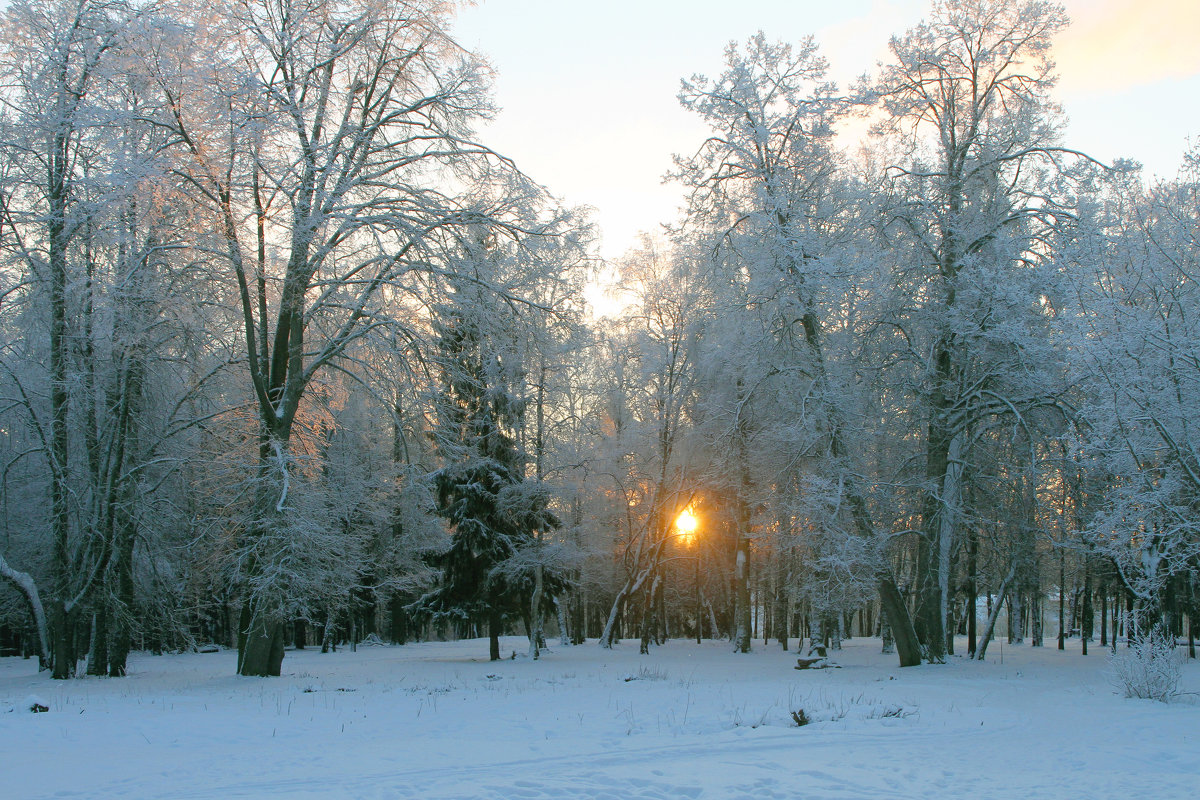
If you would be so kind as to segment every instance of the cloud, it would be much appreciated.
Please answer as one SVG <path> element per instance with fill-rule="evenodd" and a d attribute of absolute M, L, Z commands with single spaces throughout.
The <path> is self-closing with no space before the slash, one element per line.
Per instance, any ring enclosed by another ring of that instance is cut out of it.
<path fill-rule="evenodd" d="M 1065 92 L 1115 92 L 1164 80 L 1181 78 L 1200 73 L 1200 50 L 1195 43 L 1200 30 L 1200 4 L 1193 0 L 1068 0 L 1065 4 L 1073 24 L 1058 37 L 1054 51 L 1060 77 L 1060 88 Z"/>

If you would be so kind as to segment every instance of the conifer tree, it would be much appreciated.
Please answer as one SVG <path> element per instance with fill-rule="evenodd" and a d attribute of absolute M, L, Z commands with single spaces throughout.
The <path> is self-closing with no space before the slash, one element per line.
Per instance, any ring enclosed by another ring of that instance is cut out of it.
<path fill-rule="evenodd" d="M 413 605 L 416 612 L 469 625 L 487 622 L 490 660 L 499 660 L 499 634 L 508 621 L 528 606 L 534 567 L 530 555 L 536 532 L 558 527 L 558 519 L 548 507 L 548 497 L 539 484 L 525 481 L 524 458 L 516 439 L 525 403 L 514 389 L 520 377 L 519 351 L 512 339 L 513 327 L 505 325 L 505 314 L 490 306 L 478 263 L 472 280 L 458 280 L 447 303 L 440 305 L 435 326 L 442 385 L 437 401 L 437 426 L 433 438 L 444 465 L 432 474 L 438 513 L 447 520 L 452 533 L 450 548 L 433 559 L 442 574 L 436 586 Z"/>

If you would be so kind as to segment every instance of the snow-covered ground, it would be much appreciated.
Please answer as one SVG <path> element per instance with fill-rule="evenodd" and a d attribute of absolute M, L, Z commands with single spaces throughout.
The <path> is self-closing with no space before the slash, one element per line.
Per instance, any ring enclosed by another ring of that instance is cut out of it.
<path fill-rule="evenodd" d="M 1191 798 L 1200 795 L 1200 700 L 1193 693 L 1172 704 L 1124 699 L 1110 685 L 1106 651 L 1094 645 L 1090 656 L 1044 648 L 993 646 L 988 662 L 898 669 L 874 639 L 855 639 L 834 657 L 842 669 L 793 671 L 795 655 L 757 642 L 753 655 L 734 655 L 726 642 L 673 642 L 641 657 L 632 641 L 608 652 L 593 644 L 553 648 L 537 662 L 524 658 L 488 663 L 486 640 L 361 648 L 356 652 L 288 651 L 281 679 L 236 678 L 233 653 L 134 656 L 127 678 L 53 682 L 29 660 L 0 658 L 0 796 L 7 798 L 477 798 L 507 800 L 550 798 L 807 798 L 1039 798 Z M 1200 665 L 1184 667 L 1184 691 L 1200 691 Z M 505 652 L 525 650 L 523 638 L 504 639 Z M 43 700 L 50 712 L 28 713 L 30 699 Z M 792 714 L 801 709 L 813 722 L 798 728 Z"/>

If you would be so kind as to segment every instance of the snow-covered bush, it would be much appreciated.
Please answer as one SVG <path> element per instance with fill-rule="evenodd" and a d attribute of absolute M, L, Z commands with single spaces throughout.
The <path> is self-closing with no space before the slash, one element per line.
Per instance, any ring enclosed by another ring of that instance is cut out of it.
<path fill-rule="evenodd" d="M 1180 660 L 1175 651 L 1174 638 L 1160 629 L 1155 629 L 1151 633 L 1132 642 L 1129 648 L 1112 657 L 1111 662 L 1115 686 L 1124 692 L 1125 697 L 1152 699 L 1167 703 L 1178 694 L 1182 671 Z"/>

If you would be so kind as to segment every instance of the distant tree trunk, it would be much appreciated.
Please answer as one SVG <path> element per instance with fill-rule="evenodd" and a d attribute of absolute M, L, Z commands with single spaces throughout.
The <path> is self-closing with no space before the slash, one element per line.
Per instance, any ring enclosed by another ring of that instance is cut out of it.
<path fill-rule="evenodd" d="M 1098 589 L 1098 596 L 1100 603 L 1100 645 L 1107 648 L 1108 642 L 1108 605 L 1107 588 L 1106 584 L 1102 584 Z"/>
<path fill-rule="evenodd" d="M 1023 643 L 1023 609 L 1024 605 L 1019 582 L 1017 588 L 1008 593 L 1008 632 L 1007 637 L 1010 644 Z"/>
<path fill-rule="evenodd" d="M 1016 573 L 1017 565 L 1015 562 L 1002 582 L 988 616 L 976 651 L 975 660 L 983 661 L 985 659 L 987 647 L 992 638 L 993 630 L 1001 609 L 1003 607 L 1008 587 Z"/>
<path fill-rule="evenodd" d="M 776 637 L 783 651 L 788 651 L 788 610 L 787 585 L 788 567 L 786 553 L 779 553 L 777 559 L 774 586 L 774 612 L 773 617 Z M 697 625 L 701 624 L 697 613 Z M 699 631 L 696 638 L 699 642 Z"/>
<path fill-rule="evenodd" d="M 1060 651 L 1065 650 L 1065 639 L 1066 635 L 1065 624 L 1065 606 L 1064 608 L 1066 590 L 1065 583 L 1065 554 L 1060 551 L 1059 593 L 1058 612 L 1058 634 L 1057 647 Z"/>
<path fill-rule="evenodd" d="M 499 638 L 503 622 L 498 600 L 492 598 L 497 601 L 491 603 L 488 612 L 489 657 L 489 661 L 496 661 L 501 658 L 500 653 Z"/>
<path fill-rule="evenodd" d="M 1039 589 L 1035 591 L 1030 603 L 1031 631 L 1031 647 L 1043 647 L 1044 626 L 1043 617 L 1043 603 L 1044 599 Z"/>
<path fill-rule="evenodd" d="M 879 621 L 879 632 L 882 643 L 881 653 L 885 654 L 890 654 L 895 652 L 895 642 L 891 626 L 887 614 L 881 610 Z"/>
<path fill-rule="evenodd" d="M 968 544 L 968 576 L 967 587 L 968 591 L 967 620 L 968 657 L 974 657 L 977 646 L 976 630 L 977 626 L 978 576 L 978 529 L 972 527 Z"/>
<path fill-rule="evenodd" d="M 1196 660 L 1195 632 L 1194 628 L 1195 614 L 1195 606 L 1188 613 L 1188 655 L 1189 659 Z"/>
<path fill-rule="evenodd" d="M 556 610 L 557 621 L 559 629 L 559 643 L 561 647 L 568 647 L 571 643 L 569 636 L 568 619 L 561 597 L 555 596 L 552 600 Z"/>
<path fill-rule="evenodd" d="M 1088 655 L 1088 645 L 1093 633 L 1093 613 L 1091 596 L 1092 592 L 1090 568 L 1090 560 L 1085 558 L 1083 590 L 1081 608 L 1081 623 L 1080 627 L 1082 646 L 1082 655 Z"/>

